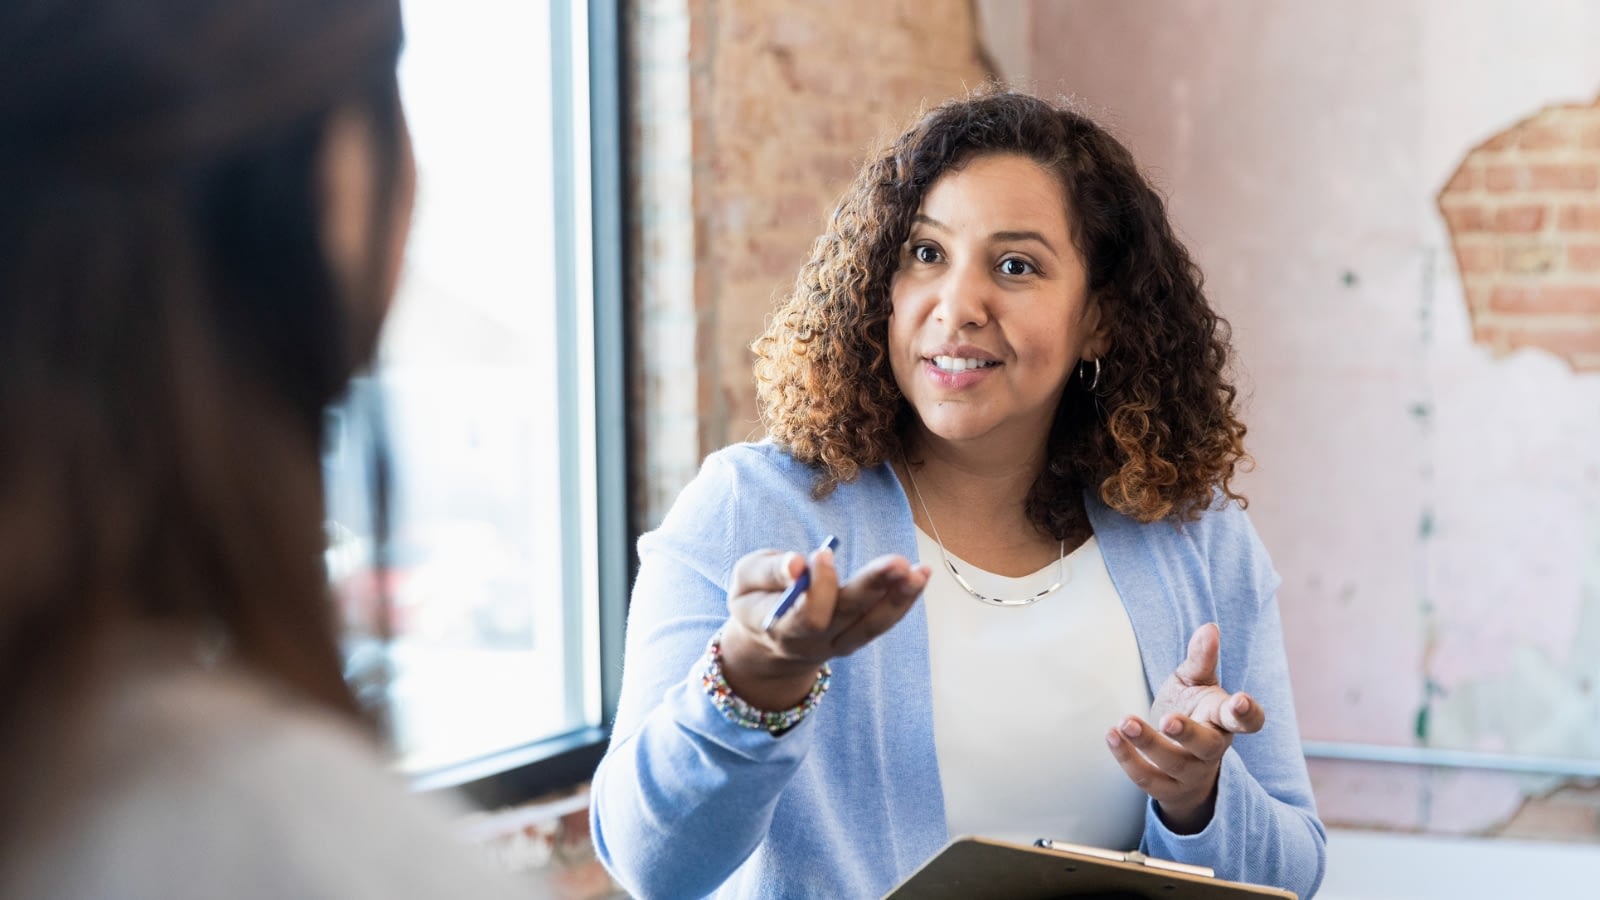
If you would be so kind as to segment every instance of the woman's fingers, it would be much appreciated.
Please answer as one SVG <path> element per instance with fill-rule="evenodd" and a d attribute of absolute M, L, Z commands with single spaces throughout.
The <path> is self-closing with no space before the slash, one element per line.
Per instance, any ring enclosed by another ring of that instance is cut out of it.
<path fill-rule="evenodd" d="M 774 626 L 774 631 L 787 627 L 787 633 L 814 636 L 828 633 L 835 617 L 839 587 L 832 549 L 822 548 L 811 553 L 802 572 L 808 572 L 809 583 L 798 597 L 793 607 Z"/>
<path fill-rule="evenodd" d="M 804 561 L 799 553 L 772 550 L 758 550 L 745 555 L 736 562 L 733 569 L 729 594 L 731 598 L 763 593 L 780 593 L 788 587 L 802 571 Z"/>
<path fill-rule="evenodd" d="M 840 589 L 834 622 L 838 629 L 832 641 L 834 655 L 848 655 L 886 632 L 901 620 L 922 593 L 930 573 L 926 566 L 913 565 L 902 557 L 886 557 L 875 561 Z"/>
<path fill-rule="evenodd" d="M 729 596 L 730 607 L 739 623 L 757 631 L 777 634 L 806 635 L 827 632 L 832 618 L 837 579 L 831 550 L 825 548 L 815 551 L 808 559 L 795 552 L 764 550 L 749 553 L 735 564 Z M 787 599 L 790 593 L 796 593 L 792 600 Z"/>
<path fill-rule="evenodd" d="M 805 562 L 799 553 L 761 550 L 747 554 L 736 562 L 732 573 L 728 599 L 731 614 L 740 624 L 755 630 L 759 630 L 772 609 L 779 604 L 783 595 L 805 569 Z"/>
<path fill-rule="evenodd" d="M 1217 726 L 1231 733 L 1252 733 L 1260 731 L 1265 725 L 1266 719 L 1265 710 L 1246 693 L 1240 692 L 1234 694 L 1221 703 L 1218 710 Z"/>
<path fill-rule="evenodd" d="M 1127 718 L 1107 734 L 1107 744 L 1118 763 L 1130 780 L 1153 799 L 1169 827 L 1181 833 L 1196 833 L 1210 821 L 1222 755 L 1231 743 L 1232 735 L 1183 717 L 1170 714 L 1161 720 L 1160 732 L 1135 716 Z"/>
<path fill-rule="evenodd" d="M 872 560 L 855 573 L 839 590 L 836 617 L 847 625 L 859 618 L 875 606 L 884 596 L 905 584 L 914 567 L 904 557 L 890 555 Z"/>
<path fill-rule="evenodd" d="M 1149 727 L 1137 719 L 1123 723 L 1106 734 L 1106 741 L 1111 753 L 1132 783 L 1158 802 L 1177 793 L 1181 788 L 1179 782 L 1148 759 L 1135 742 L 1148 737 Z"/>
<path fill-rule="evenodd" d="M 1134 746 L 1147 760 L 1182 784 L 1191 785 L 1208 778 L 1231 743 L 1231 735 L 1176 714 L 1167 714 L 1155 727 L 1135 717 L 1128 717 L 1117 727 L 1117 733 Z"/>
<path fill-rule="evenodd" d="M 1208 685 L 1217 685 L 1216 670 L 1219 656 L 1220 634 L 1218 626 L 1212 622 L 1199 627 L 1192 635 L 1188 644 L 1186 657 L 1175 671 L 1174 676 L 1187 686 Z"/>
<path fill-rule="evenodd" d="M 1177 713 L 1230 733 L 1250 733 L 1258 731 L 1265 725 L 1266 713 L 1247 693 L 1230 694 L 1218 684 L 1217 673 L 1220 635 L 1216 624 L 1206 624 L 1195 630 L 1189 642 L 1186 657 L 1158 691 L 1151 710 L 1151 717 L 1159 720 L 1168 713 Z"/>

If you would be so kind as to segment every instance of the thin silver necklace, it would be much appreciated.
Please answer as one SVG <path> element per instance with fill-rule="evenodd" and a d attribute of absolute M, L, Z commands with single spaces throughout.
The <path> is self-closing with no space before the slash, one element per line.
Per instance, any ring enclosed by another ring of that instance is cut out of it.
<path fill-rule="evenodd" d="M 945 548 L 913 473 L 908 460 L 902 452 L 902 460 L 909 480 L 931 530 L 944 565 L 959 586 L 975 599 L 990 605 L 1004 607 L 1018 607 L 1032 604 L 1059 590 L 1069 580 L 1065 563 L 1066 552 L 1064 539 L 1060 544 L 1060 555 L 1057 562 L 1057 577 L 1053 584 L 1029 597 L 1011 599 L 988 596 L 973 588 L 958 570 Z"/>

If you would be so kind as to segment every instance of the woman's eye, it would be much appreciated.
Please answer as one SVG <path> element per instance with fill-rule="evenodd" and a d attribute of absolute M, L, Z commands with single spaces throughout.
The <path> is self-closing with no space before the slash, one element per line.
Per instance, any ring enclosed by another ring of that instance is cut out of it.
<path fill-rule="evenodd" d="M 1000 264 L 1000 269 L 1003 274 L 1010 276 L 1021 276 L 1034 273 L 1036 269 L 1032 264 L 1017 258 L 1006 258 Z"/>
<path fill-rule="evenodd" d="M 934 263 L 939 261 L 939 255 L 937 250 L 928 245 L 919 245 L 913 248 L 912 253 L 915 259 L 922 263 Z"/>

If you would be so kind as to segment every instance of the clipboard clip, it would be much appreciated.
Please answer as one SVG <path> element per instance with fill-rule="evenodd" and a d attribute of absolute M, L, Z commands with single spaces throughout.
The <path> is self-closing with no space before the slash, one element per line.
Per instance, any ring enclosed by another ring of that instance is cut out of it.
<path fill-rule="evenodd" d="M 1036 847 L 1098 858 L 1110 861 L 1141 865 L 1149 868 L 1182 873 L 1204 877 L 1216 877 L 1212 868 L 1148 856 L 1138 851 L 1117 851 L 1045 838 L 1040 838 L 1033 843 Z"/>

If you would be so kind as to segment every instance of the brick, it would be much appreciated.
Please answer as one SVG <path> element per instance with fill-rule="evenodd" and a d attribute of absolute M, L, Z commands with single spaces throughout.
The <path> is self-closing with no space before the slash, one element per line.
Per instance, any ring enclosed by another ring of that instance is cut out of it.
<path fill-rule="evenodd" d="M 806 155 L 799 168 L 818 183 L 827 186 L 820 194 L 835 197 L 842 192 L 859 167 L 859 160 L 848 154 L 844 154 L 834 149 L 816 149 Z"/>
<path fill-rule="evenodd" d="M 794 77 L 790 87 L 807 101 L 804 105 L 814 104 L 818 100 L 831 99 L 848 93 L 852 88 L 849 68 L 838 61 L 814 52 L 793 67 Z"/>
<path fill-rule="evenodd" d="M 1482 324 L 1481 317 L 1476 314 L 1486 311 L 1489 301 L 1490 289 L 1487 285 L 1482 283 L 1485 279 L 1476 279 L 1464 285 L 1464 287 L 1469 309 L 1474 313 L 1473 319 L 1476 327 Z"/>
<path fill-rule="evenodd" d="M 798 6 L 788 13 L 772 14 L 784 8 L 780 6 L 769 12 L 768 31 L 771 41 L 777 45 L 811 51 L 816 50 L 817 32 L 817 24 L 814 20 L 816 15 L 815 11 L 806 11 L 803 6 Z"/>
<path fill-rule="evenodd" d="M 1502 247 L 1501 262 L 1505 272 L 1520 275 L 1542 275 L 1553 271 L 1561 255 L 1559 245 L 1547 243 L 1509 242 Z"/>
<path fill-rule="evenodd" d="M 1519 130 L 1516 143 L 1519 149 L 1530 152 L 1539 152 L 1563 149 L 1572 146 L 1576 138 L 1565 121 L 1558 117 L 1552 121 L 1532 123 Z"/>
<path fill-rule="evenodd" d="M 1502 327 L 1498 336 L 1510 348 L 1535 348 L 1545 350 L 1566 359 L 1596 354 L 1600 354 L 1600 317 L 1592 321 L 1578 324 L 1563 324 L 1551 326 L 1542 326 L 1537 323 L 1511 324 Z"/>
<path fill-rule="evenodd" d="M 1485 186 L 1491 192 L 1502 193 L 1527 190 L 1531 181 L 1527 167 L 1510 164 L 1495 164 L 1487 167 L 1485 171 Z"/>
<path fill-rule="evenodd" d="M 1469 161 L 1460 166 L 1444 189 L 1445 193 L 1458 194 L 1474 191 L 1480 186 L 1482 177 L 1481 168 L 1473 164 Z"/>
<path fill-rule="evenodd" d="M 787 193 L 778 197 L 776 212 L 777 220 L 780 227 L 804 227 L 809 230 L 821 227 L 828 202 L 820 193 Z"/>
<path fill-rule="evenodd" d="M 1441 211 L 1451 232 L 1456 234 L 1487 231 L 1491 230 L 1491 219 L 1485 207 L 1474 205 L 1451 205 L 1442 207 Z"/>
<path fill-rule="evenodd" d="M 1531 233 L 1539 231 L 1543 226 L 1545 219 L 1545 209 L 1544 205 L 1523 204 L 1502 207 L 1495 212 L 1495 229 L 1500 232 L 1523 233 Z"/>
<path fill-rule="evenodd" d="M 1593 190 L 1600 189 L 1600 165 L 1592 163 L 1564 163 L 1560 164 L 1541 164 L 1528 166 L 1531 190 Z"/>
<path fill-rule="evenodd" d="M 1491 322 L 1485 322 L 1481 316 L 1474 316 L 1472 322 L 1472 338 L 1474 343 L 1494 349 L 1497 354 L 1504 352 L 1506 348 L 1501 338 L 1501 329 L 1495 324 Z"/>
<path fill-rule="evenodd" d="M 815 146 L 846 156 L 859 142 L 859 114 L 851 110 L 841 109 L 832 104 L 815 105 L 807 110 L 797 110 L 796 125 L 805 132 L 804 137 Z"/>
<path fill-rule="evenodd" d="M 691 59 L 702 59 L 714 51 L 716 44 L 714 36 L 716 17 L 706 14 L 705 9 L 690 9 L 687 14 L 688 24 L 687 50 Z"/>
<path fill-rule="evenodd" d="M 1455 255 L 1458 266 L 1463 276 L 1477 274 L 1491 274 L 1500 270 L 1500 247 L 1493 243 L 1479 241 L 1459 244 L 1455 248 Z"/>
<path fill-rule="evenodd" d="M 1600 273 L 1600 244 L 1581 244 L 1568 246 L 1567 263 L 1569 270 L 1576 272 L 1591 273 Z"/>
<path fill-rule="evenodd" d="M 1600 315 L 1600 285 L 1571 285 L 1534 284 L 1530 285 L 1501 285 L 1494 288 L 1490 297 L 1489 309 L 1497 314 L 1528 316 Z M 1595 326 L 1600 329 L 1600 321 Z"/>
<path fill-rule="evenodd" d="M 1486 152 L 1492 154 L 1512 149 L 1515 145 L 1517 135 L 1515 130 L 1510 130 L 1499 133 L 1487 140 L 1478 148 L 1478 152 Z"/>
<path fill-rule="evenodd" d="M 1567 204 L 1560 209 L 1559 227 L 1562 231 L 1573 232 L 1600 232 L 1600 202 L 1589 204 Z"/>

